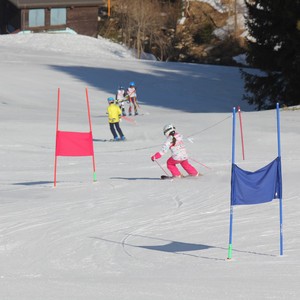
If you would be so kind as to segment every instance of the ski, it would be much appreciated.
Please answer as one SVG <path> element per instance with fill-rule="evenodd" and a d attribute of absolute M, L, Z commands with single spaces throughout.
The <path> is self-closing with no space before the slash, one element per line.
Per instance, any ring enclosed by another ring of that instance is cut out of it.
<path fill-rule="evenodd" d="M 93 141 L 98 142 L 123 142 L 127 141 L 127 139 L 123 140 L 121 139 L 117 140 L 111 139 L 93 139 Z"/>
<path fill-rule="evenodd" d="M 199 173 L 199 175 L 197 176 L 192 176 L 188 175 L 180 177 L 174 177 L 165 175 L 161 175 L 161 179 L 163 180 L 167 180 L 167 179 L 171 180 L 176 179 L 188 179 L 186 178 L 196 179 L 200 177 L 201 176 L 202 176 L 204 175 Z"/>
<path fill-rule="evenodd" d="M 122 142 L 126 141 L 126 139 L 122 140 L 123 139 L 114 140 L 116 139 L 110 139 L 106 141 L 113 142 Z"/>

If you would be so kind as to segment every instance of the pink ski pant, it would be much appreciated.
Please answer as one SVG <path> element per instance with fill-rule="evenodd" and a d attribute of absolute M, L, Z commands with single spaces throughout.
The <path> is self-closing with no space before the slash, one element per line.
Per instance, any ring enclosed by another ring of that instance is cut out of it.
<path fill-rule="evenodd" d="M 197 171 L 188 161 L 189 160 L 178 161 L 180 160 L 174 160 L 171 156 L 167 161 L 167 167 L 170 171 L 172 174 L 172 176 L 180 176 L 181 174 L 176 165 L 176 164 L 180 164 L 185 171 L 190 175 L 192 176 L 196 176 L 198 172 Z"/>

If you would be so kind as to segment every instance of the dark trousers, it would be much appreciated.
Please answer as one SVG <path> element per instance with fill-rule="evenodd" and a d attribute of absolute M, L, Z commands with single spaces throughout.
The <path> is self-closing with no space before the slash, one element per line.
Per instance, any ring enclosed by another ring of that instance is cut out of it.
<path fill-rule="evenodd" d="M 109 123 L 110 128 L 111 132 L 112 133 L 114 138 L 117 138 L 118 136 L 116 132 L 117 131 L 120 137 L 120 138 L 124 136 L 119 124 L 119 122 L 115 123 Z"/>

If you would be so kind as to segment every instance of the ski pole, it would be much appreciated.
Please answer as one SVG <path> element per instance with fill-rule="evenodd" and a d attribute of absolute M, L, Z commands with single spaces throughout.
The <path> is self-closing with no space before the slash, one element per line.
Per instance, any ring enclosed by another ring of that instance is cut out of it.
<path fill-rule="evenodd" d="M 136 97 L 135 98 L 135 103 L 138 108 L 140 108 L 140 106 Z"/>
<path fill-rule="evenodd" d="M 163 171 L 168 177 L 169 175 L 165 170 L 158 162 L 157 160 L 154 160 Z"/>
<path fill-rule="evenodd" d="M 212 169 L 211 168 L 200 162 L 192 158 L 190 158 L 191 160 L 203 166 L 208 169 Z"/>

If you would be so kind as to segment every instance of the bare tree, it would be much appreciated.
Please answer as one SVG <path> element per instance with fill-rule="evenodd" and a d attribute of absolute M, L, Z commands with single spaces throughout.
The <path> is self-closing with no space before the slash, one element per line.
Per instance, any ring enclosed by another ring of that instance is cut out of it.
<path fill-rule="evenodd" d="M 165 22 L 169 22 L 169 14 L 162 14 L 162 1 L 158 0 L 127 0 L 117 1 L 115 0 L 114 4 L 118 12 L 120 23 L 120 28 L 122 36 L 122 40 L 127 46 L 136 49 L 137 57 L 140 58 L 145 49 L 151 49 L 152 46 L 166 48 L 164 43 L 167 39 L 164 34 L 166 26 Z"/>
<path fill-rule="evenodd" d="M 162 60 L 166 59 L 171 51 L 172 45 L 171 36 L 170 32 L 174 34 L 180 10 L 180 1 L 170 0 L 111 0 L 111 16 L 109 20 L 115 27 L 115 33 L 113 33 L 109 25 L 110 24 L 104 24 L 107 33 L 116 36 L 127 46 L 136 50 L 136 54 L 138 58 L 141 58 L 143 52 L 149 52 L 153 53 L 153 48 L 156 55 Z"/>
<path fill-rule="evenodd" d="M 162 19 L 160 15 L 160 6 L 158 0 L 150 0 L 146 1 L 134 0 L 130 0 L 132 4 L 130 11 L 130 17 L 133 22 L 132 32 L 132 36 L 135 40 L 135 50 L 136 48 L 138 58 L 140 58 L 142 53 L 144 52 L 145 42 L 150 40 L 149 39 L 153 36 L 153 32 L 159 31 L 162 25 Z"/>

